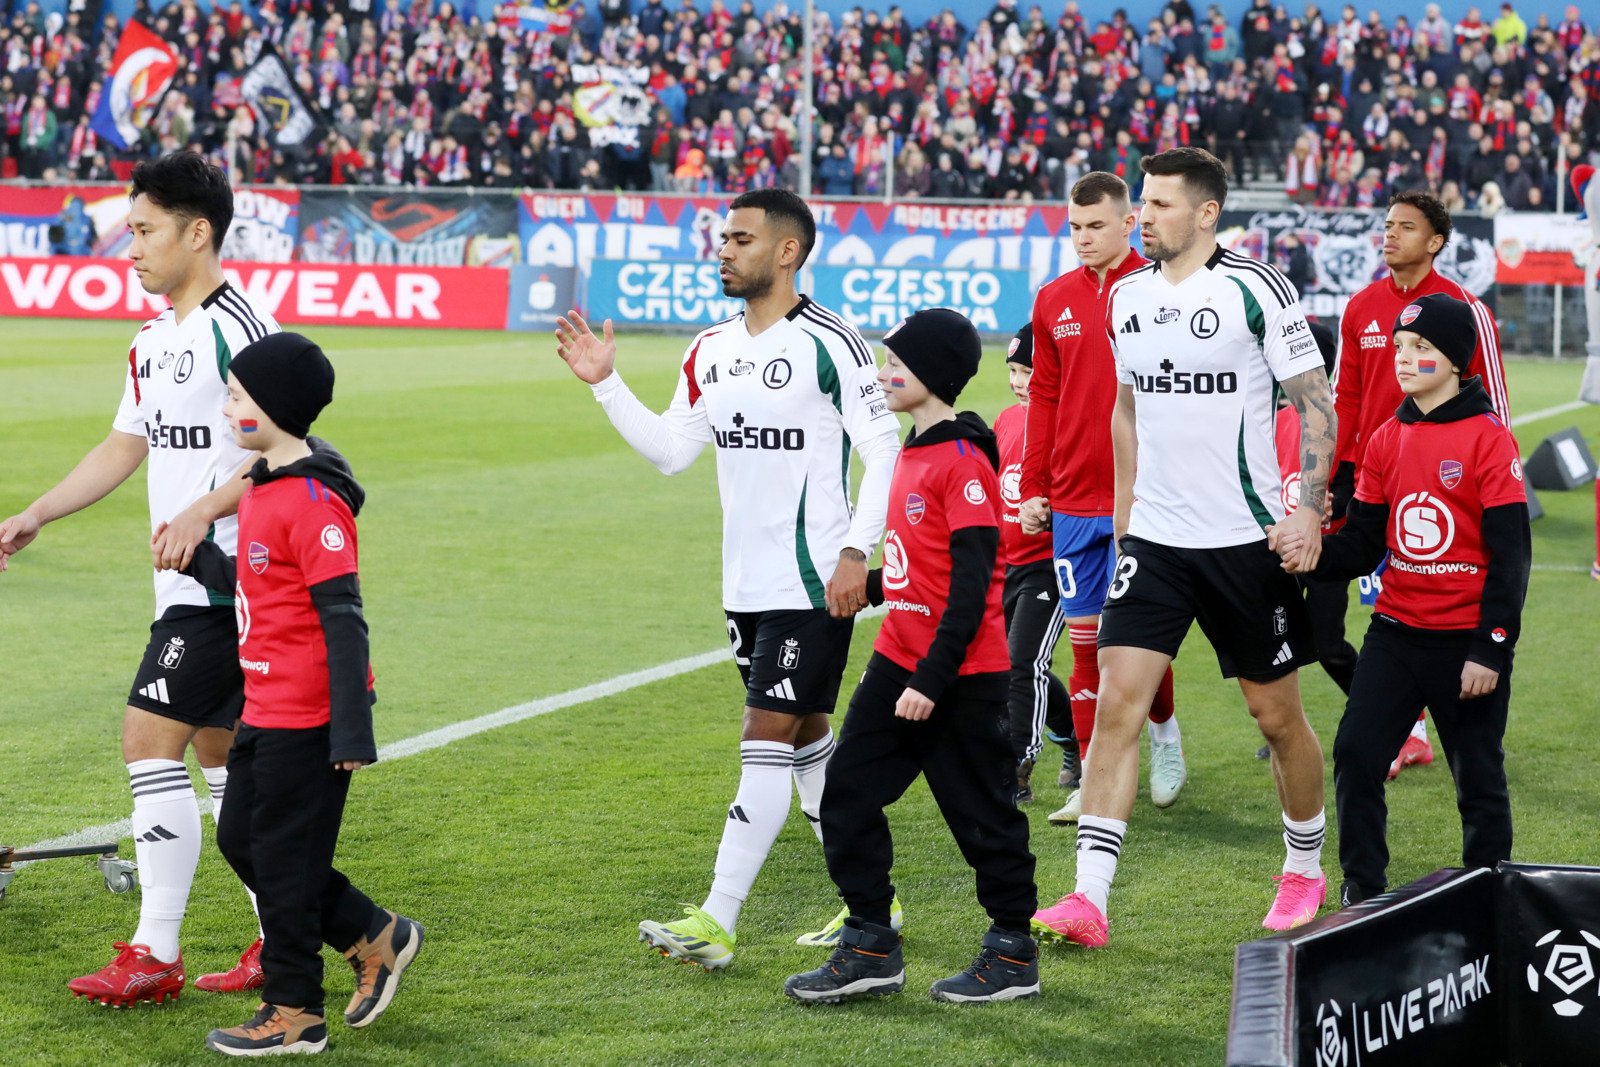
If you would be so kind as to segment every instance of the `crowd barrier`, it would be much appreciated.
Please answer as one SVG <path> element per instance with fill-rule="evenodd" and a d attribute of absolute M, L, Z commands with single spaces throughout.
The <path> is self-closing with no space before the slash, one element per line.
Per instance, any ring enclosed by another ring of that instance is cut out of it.
<path fill-rule="evenodd" d="M 702 325 L 730 315 L 738 303 L 722 296 L 714 264 L 727 198 L 537 192 L 254 187 L 239 190 L 223 257 L 238 278 L 272 296 L 286 322 L 345 322 L 545 330 L 573 302 L 598 317 L 662 326 Z M 1064 204 L 971 204 L 818 200 L 818 239 L 802 281 L 816 297 L 868 331 L 884 330 L 915 307 L 956 306 L 988 333 L 1008 334 L 1026 319 L 1034 290 L 1077 264 Z M 106 274 L 128 250 L 126 187 L 117 185 L 0 186 L 0 263 L 6 264 L 0 307 L 8 314 L 142 317 L 146 304 Z M 1350 295 L 1383 274 L 1381 210 L 1329 212 L 1293 207 L 1279 211 L 1224 211 L 1218 233 L 1225 246 L 1278 264 L 1299 287 L 1308 313 L 1335 318 Z M 1464 215 L 1437 266 L 1491 304 L 1498 286 L 1577 286 L 1594 238 L 1587 226 L 1570 215 L 1504 213 L 1493 220 Z"/>
<path fill-rule="evenodd" d="M 1238 946 L 1226 1058 L 1229 1067 L 1360 1067 L 1449 1063 L 1457 1067 L 1498 1064 L 1559 1065 L 1595 1062 L 1600 1045 L 1600 988 L 1596 968 L 1600 945 L 1600 868 L 1504 863 L 1494 870 L 1442 870 L 1389 894 L 1331 914 L 1295 931 Z"/>

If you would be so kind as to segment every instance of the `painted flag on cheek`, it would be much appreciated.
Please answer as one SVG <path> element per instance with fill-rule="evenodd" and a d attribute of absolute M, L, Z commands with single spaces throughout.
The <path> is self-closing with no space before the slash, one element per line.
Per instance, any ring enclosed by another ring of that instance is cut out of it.
<path fill-rule="evenodd" d="M 258 431 L 258 424 L 257 420 L 245 419 L 241 419 L 239 423 L 240 431 L 244 433 L 253 433 Z"/>
<path fill-rule="evenodd" d="M 1430 359 L 1418 359 L 1418 369 L 1419 373 L 1435 373 L 1437 368 L 1437 361 Z"/>

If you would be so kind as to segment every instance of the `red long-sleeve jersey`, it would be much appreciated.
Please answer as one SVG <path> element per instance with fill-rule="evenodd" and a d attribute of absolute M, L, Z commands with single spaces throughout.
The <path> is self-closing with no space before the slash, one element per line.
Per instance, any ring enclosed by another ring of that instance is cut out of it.
<path fill-rule="evenodd" d="M 1359 467 L 1368 442 L 1377 429 L 1392 417 L 1404 398 L 1395 375 L 1392 328 L 1402 309 L 1422 296 L 1441 292 L 1470 304 L 1478 329 L 1478 344 L 1466 374 L 1480 376 L 1496 415 L 1504 425 L 1510 426 L 1510 413 L 1497 330 L 1492 312 L 1461 286 L 1432 269 L 1416 287 L 1402 290 L 1390 276 L 1372 283 L 1351 297 L 1341 322 L 1338 357 L 1333 383 L 1338 424 L 1334 465 L 1349 462 Z"/>
<path fill-rule="evenodd" d="M 1148 262 L 1136 251 L 1131 251 L 1121 264 L 1107 272 L 1103 285 L 1089 267 L 1082 266 L 1047 284 L 1036 297 L 1033 310 L 1034 364 L 1029 389 L 1026 444 L 1022 472 L 1022 500 L 1046 496 L 1053 511 L 1080 516 L 1110 516 L 1114 509 L 1114 475 L 1110 423 L 1117 392 L 1115 366 L 1105 322 L 1108 297 L 1114 281 Z"/>

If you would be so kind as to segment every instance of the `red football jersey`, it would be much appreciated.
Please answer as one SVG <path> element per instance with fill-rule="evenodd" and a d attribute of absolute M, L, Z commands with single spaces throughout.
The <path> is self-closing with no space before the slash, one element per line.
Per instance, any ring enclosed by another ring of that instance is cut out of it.
<path fill-rule="evenodd" d="M 1001 467 L 999 478 L 1002 515 L 1000 542 L 1000 555 L 1006 566 L 1018 566 L 1052 558 L 1052 539 L 1048 531 L 1039 535 L 1027 535 L 1022 532 L 1018 510 L 1023 497 L 1021 491 L 1022 467 L 1026 437 L 1027 408 L 1020 403 L 1004 409 L 997 417 L 993 427 L 997 438 Z"/>
<path fill-rule="evenodd" d="M 236 603 L 241 665 L 245 682 L 244 723 L 255 727 L 298 729 L 317 727 L 330 721 L 330 695 L 326 641 L 321 622 L 310 596 L 310 587 L 358 571 L 355 521 L 345 500 L 313 477 L 288 477 L 250 486 L 240 503 Z M 369 667 L 368 688 L 373 684 Z"/>
<path fill-rule="evenodd" d="M 1105 324 L 1108 296 L 1115 280 L 1148 262 L 1135 250 L 1107 275 L 1103 286 L 1090 268 L 1081 266 L 1049 283 L 1038 293 L 1033 306 L 1034 367 L 1030 387 L 1021 498 L 1048 497 L 1052 510 L 1078 516 L 1110 516 L 1114 510 L 1114 472 L 1110 422 L 1117 394 L 1115 365 Z"/>
<path fill-rule="evenodd" d="M 1496 416 L 1485 413 L 1456 421 L 1403 423 L 1392 417 L 1371 436 L 1357 480 L 1356 499 L 1389 506 L 1390 514 L 1386 541 L 1391 555 L 1375 610 L 1411 627 L 1438 630 L 1471 630 L 1480 623 L 1480 604 L 1488 558 L 1481 538 L 1484 509 L 1527 501 L 1517 446 L 1512 434 Z"/>
<path fill-rule="evenodd" d="M 883 550 L 883 587 L 888 613 L 873 648 L 901 667 L 913 673 L 930 648 L 948 602 L 951 573 L 950 536 L 953 531 L 976 526 L 1000 527 L 999 479 L 988 458 L 967 439 L 903 448 L 897 460 L 889 495 L 889 512 Z M 960 675 L 1009 671 L 1010 663 L 1002 610 L 1004 562 L 998 553 L 988 589 L 983 620 L 959 670 Z"/>
<path fill-rule="evenodd" d="M 1393 324 L 1405 307 L 1420 297 L 1438 292 L 1466 301 L 1473 309 L 1479 340 L 1466 374 L 1481 376 L 1491 403 L 1503 424 L 1509 425 L 1510 411 L 1494 315 L 1464 288 L 1433 270 L 1416 287 L 1403 291 L 1390 276 L 1372 283 L 1350 298 L 1341 321 L 1334 386 L 1337 427 L 1335 465 L 1350 461 L 1359 468 L 1369 438 L 1394 414 L 1404 398 L 1394 373 Z"/>

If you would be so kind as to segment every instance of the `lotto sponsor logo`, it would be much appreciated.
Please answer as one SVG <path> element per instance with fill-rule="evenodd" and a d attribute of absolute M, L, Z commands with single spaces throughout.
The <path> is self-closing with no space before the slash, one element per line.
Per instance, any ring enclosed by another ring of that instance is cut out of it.
<path fill-rule="evenodd" d="M 256 304 L 282 322 L 319 324 L 388 325 L 464 328 L 504 328 L 509 289 L 507 272 L 466 268 L 408 268 L 375 266 L 283 264 L 224 268 L 225 277 Z M 146 293 L 133 267 L 124 261 L 86 259 L 60 260 L 0 259 L 0 315 L 144 320 L 166 309 L 166 299 Z"/>

